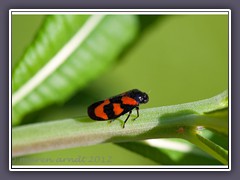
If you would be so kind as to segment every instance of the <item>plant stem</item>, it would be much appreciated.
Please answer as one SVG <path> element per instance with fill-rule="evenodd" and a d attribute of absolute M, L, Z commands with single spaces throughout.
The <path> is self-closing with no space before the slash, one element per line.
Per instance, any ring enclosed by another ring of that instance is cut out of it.
<path fill-rule="evenodd" d="M 184 133 L 189 129 L 193 129 L 197 130 L 198 126 L 202 126 L 210 128 L 227 135 L 228 129 L 228 118 L 225 113 L 212 114 L 211 111 L 226 112 L 227 103 L 223 103 L 227 98 L 227 92 L 224 93 L 209 99 L 183 104 L 140 110 L 140 117 L 134 121 L 129 120 L 124 129 L 122 127 L 123 120 L 127 117 L 124 116 L 111 123 L 91 120 L 87 117 L 75 119 L 69 119 L 32 124 L 12 128 L 12 156 L 19 156 L 34 153 L 47 151 L 51 150 L 62 149 L 79 146 L 85 146 L 108 142 L 123 142 L 156 138 L 180 138 L 189 139 L 189 133 Z M 193 143 L 197 142 L 198 145 L 203 146 L 196 141 L 192 141 Z M 132 115 L 132 120 L 136 115 Z"/>

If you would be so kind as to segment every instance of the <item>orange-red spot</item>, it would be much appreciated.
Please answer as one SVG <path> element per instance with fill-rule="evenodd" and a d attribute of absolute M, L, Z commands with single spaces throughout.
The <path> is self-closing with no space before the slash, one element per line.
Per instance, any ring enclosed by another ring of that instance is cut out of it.
<path fill-rule="evenodd" d="M 184 128 L 183 127 L 179 127 L 177 130 L 177 133 L 182 134 L 184 133 Z"/>
<path fill-rule="evenodd" d="M 120 115 L 123 111 L 123 110 L 120 105 L 121 104 L 115 103 L 113 105 L 113 110 L 115 115 Z"/>
<path fill-rule="evenodd" d="M 104 102 L 95 108 L 94 112 L 96 116 L 101 118 L 107 120 L 108 118 L 107 114 L 104 112 L 104 106 L 110 103 L 110 101 L 109 100 L 105 100 Z"/>
<path fill-rule="evenodd" d="M 123 104 L 130 105 L 134 105 L 132 106 L 138 105 L 138 102 L 134 99 L 127 96 L 123 96 L 121 99 Z"/>

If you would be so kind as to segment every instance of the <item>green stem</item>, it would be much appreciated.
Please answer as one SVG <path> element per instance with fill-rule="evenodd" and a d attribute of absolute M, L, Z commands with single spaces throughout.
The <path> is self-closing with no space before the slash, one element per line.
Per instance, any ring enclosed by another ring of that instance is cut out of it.
<path fill-rule="evenodd" d="M 99 121 L 93 121 L 87 117 L 76 119 L 70 119 L 39 123 L 21 126 L 12 128 L 12 155 L 17 156 L 46 151 L 81 146 L 85 146 L 108 142 L 123 142 L 156 138 L 181 138 L 188 139 L 189 134 L 184 132 L 190 129 L 188 128 L 197 130 L 198 126 L 204 126 L 226 135 L 228 130 L 228 119 L 225 113 L 217 113 L 217 115 L 210 113 L 215 111 L 222 112 L 226 112 L 227 103 L 223 103 L 227 98 L 227 92 L 224 93 L 209 99 L 189 103 L 170 106 L 146 109 L 140 111 L 140 117 L 134 121 L 129 120 L 123 130 L 122 125 L 123 121 L 126 117 L 124 116 L 110 123 Z M 132 115 L 132 120 L 136 115 Z"/>

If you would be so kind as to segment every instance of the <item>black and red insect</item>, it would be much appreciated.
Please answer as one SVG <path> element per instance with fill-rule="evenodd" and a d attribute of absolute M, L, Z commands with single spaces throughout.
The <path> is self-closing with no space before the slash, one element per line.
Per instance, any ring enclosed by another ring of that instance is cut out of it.
<path fill-rule="evenodd" d="M 110 98 L 97 102 L 94 103 L 88 107 L 88 114 L 91 119 L 101 121 L 109 120 L 113 120 L 119 117 L 124 114 L 129 112 L 129 113 L 125 121 L 124 120 L 123 129 L 125 126 L 125 124 L 129 118 L 131 114 L 133 109 L 136 108 L 137 112 L 137 116 L 135 119 L 139 117 L 139 105 L 143 103 L 147 103 L 149 99 L 148 95 L 145 93 L 137 89 L 133 89 L 133 90 L 128 91 Z"/>

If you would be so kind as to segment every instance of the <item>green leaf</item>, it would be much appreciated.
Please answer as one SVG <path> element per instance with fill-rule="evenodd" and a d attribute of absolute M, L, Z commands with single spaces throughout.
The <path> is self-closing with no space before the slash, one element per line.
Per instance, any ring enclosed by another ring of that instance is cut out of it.
<path fill-rule="evenodd" d="M 125 142 L 121 143 L 117 143 L 115 144 L 121 147 L 134 152 L 152 160 L 160 164 L 165 165 L 175 165 L 175 161 L 172 160 L 165 152 L 161 151 L 161 149 L 153 147 L 150 146 L 142 142 Z"/>
<path fill-rule="evenodd" d="M 119 146 L 129 150 L 149 159 L 150 159 L 155 162 L 162 165 L 209 165 L 211 164 L 216 165 L 220 162 L 212 158 L 205 153 L 203 153 L 189 144 L 181 142 L 174 143 L 175 147 L 176 146 L 174 150 L 166 147 L 170 143 L 171 144 L 172 142 L 168 140 L 163 141 L 160 141 L 160 143 L 165 143 L 165 148 L 149 145 L 147 142 L 131 142 L 117 143 L 115 144 Z M 180 146 L 184 146 L 186 150 L 182 150 L 178 147 Z"/>
<path fill-rule="evenodd" d="M 208 153 L 217 159 L 221 162 L 226 165 L 228 164 L 228 150 L 227 150 L 216 144 L 210 140 L 198 134 L 193 133 L 188 135 L 190 136 L 186 137 L 187 140 L 195 144 L 200 147 L 200 148 Z"/>
<path fill-rule="evenodd" d="M 28 113 L 41 108 L 50 104 L 63 102 L 77 90 L 82 88 L 91 80 L 95 78 L 109 66 L 128 45 L 132 42 L 136 35 L 139 27 L 137 17 L 132 15 L 73 15 L 53 15 L 46 18 L 32 43 L 27 49 L 18 64 L 13 71 L 12 82 L 12 87 L 13 91 L 12 98 L 12 124 L 15 125 L 19 124 L 23 116 Z"/>
<path fill-rule="evenodd" d="M 94 121 L 85 116 L 85 118 L 60 120 L 51 122 L 36 123 L 31 125 L 25 125 L 13 128 L 12 133 L 12 140 L 13 156 L 17 156 L 39 152 L 81 146 L 85 146 L 102 143 L 111 142 L 124 142 L 157 138 L 180 138 L 188 140 L 212 155 L 220 161 L 226 163 L 221 156 L 215 156 L 214 147 L 210 152 L 204 143 L 200 143 L 191 139 L 200 131 L 199 127 L 209 128 L 227 135 L 228 129 L 228 116 L 224 113 L 219 113 L 218 116 L 214 117 L 207 115 L 204 112 L 214 111 L 214 109 L 227 109 L 227 103 L 223 106 L 221 102 L 228 96 L 227 91 L 226 91 L 218 95 L 209 99 L 183 104 L 154 108 L 140 110 L 140 117 L 134 121 L 129 120 L 123 130 L 122 126 L 123 120 L 127 117 L 123 116 L 111 123 L 106 122 Z M 217 145 L 212 144 L 212 147 Z"/>
<path fill-rule="evenodd" d="M 219 132 L 212 129 L 205 129 L 204 127 L 203 131 L 202 129 L 200 135 L 207 139 L 208 139 L 218 145 L 225 149 L 228 149 L 228 144 L 229 144 L 228 140 L 228 136 L 224 134 L 220 133 Z"/>

